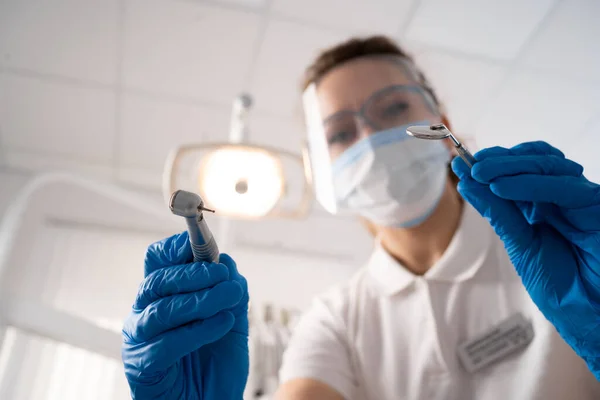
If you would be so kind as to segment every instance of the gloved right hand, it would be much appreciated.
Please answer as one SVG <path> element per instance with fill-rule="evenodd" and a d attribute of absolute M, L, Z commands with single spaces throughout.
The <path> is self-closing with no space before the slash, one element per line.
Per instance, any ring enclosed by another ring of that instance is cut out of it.
<path fill-rule="evenodd" d="M 508 149 L 497 147 L 482 150 L 475 155 L 478 161 L 470 170 L 460 158 L 453 161 L 453 169 L 460 179 L 458 190 L 490 223 L 504 244 L 508 255 L 533 301 L 566 341 L 586 363 L 600 381 L 600 185 L 588 181 L 583 174 L 583 167 L 567 159 L 561 151 L 543 142 L 530 142 Z"/>
<path fill-rule="evenodd" d="M 248 294 L 246 279 L 238 273 L 235 262 L 227 255 L 221 254 L 219 263 L 194 263 L 187 231 L 151 245 L 148 249 L 145 261 L 145 278 L 141 285 L 131 312 L 124 323 L 122 356 L 133 399 L 242 399 L 249 369 L 248 336 Z"/>

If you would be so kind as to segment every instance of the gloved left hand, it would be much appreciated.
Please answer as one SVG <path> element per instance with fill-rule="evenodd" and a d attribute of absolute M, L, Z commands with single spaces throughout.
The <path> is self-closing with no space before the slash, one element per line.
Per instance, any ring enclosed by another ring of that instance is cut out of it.
<path fill-rule="evenodd" d="M 583 175 L 583 168 L 578 164 L 565 158 L 563 153 L 544 142 L 533 142 L 519 145 L 510 149 L 496 147 L 483 150 L 475 155 L 477 161 L 471 171 L 459 157 L 452 162 L 453 169 L 460 179 L 458 190 L 490 223 L 503 242 L 510 258 L 529 294 L 542 313 L 552 323 L 563 338 L 586 362 L 600 381 L 600 186 L 589 181 Z"/>
<path fill-rule="evenodd" d="M 247 379 L 249 366 L 248 341 L 248 291 L 246 279 L 238 272 L 234 259 L 224 254 L 220 255 L 219 263 L 194 263 L 187 232 L 183 232 L 149 246 L 145 262 L 145 278 L 141 285 L 132 310 L 124 323 L 122 355 L 126 375 L 133 399 L 236 400 L 241 399 Z"/>

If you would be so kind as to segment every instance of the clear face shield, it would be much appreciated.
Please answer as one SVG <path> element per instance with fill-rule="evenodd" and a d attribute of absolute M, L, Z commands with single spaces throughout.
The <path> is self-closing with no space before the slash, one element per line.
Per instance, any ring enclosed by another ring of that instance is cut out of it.
<path fill-rule="evenodd" d="M 383 215 L 393 213 L 389 205 L 384 204 L 382 198 L 399 195 L 391 192 L 400 190 L 404 208 L 420 208 L 419 200 L 423 195 L 418 176 L 430 176 L 429 170 L 438 170 L 441 164 L 445 170 L 449 157 L 449 152 L 441 142 L 423 141 L 410 136 L 406 132 L 406 127 L 413 125 L 428 125 L 441 122 L 441 115 L 434 99 L 420 82 L 411 64 L 406 59 L 394 60 L 404 72 L 406 82 L 379 87 L 367 94 L 360 107 L 352 109 L 337 109 L 329 104 L 330 96 L 319 96 L 319 83 L 312 83 L 303 93 L 303 102 L 308 133 L 308 145 L 315 195 L 324 208 L 334 214 L 355 214 L 357 209 L 364 206 L 368 208 L 387 207 L 387 211 L 377 211 L 378 215 L 370 215 L 368 210 L 361 214 L 377 223 L 385 223 Z M 404 174 L 413 174 L 417 179 L 403 179 Z M 409 214 L 419 214 L 415 211 Z"/>

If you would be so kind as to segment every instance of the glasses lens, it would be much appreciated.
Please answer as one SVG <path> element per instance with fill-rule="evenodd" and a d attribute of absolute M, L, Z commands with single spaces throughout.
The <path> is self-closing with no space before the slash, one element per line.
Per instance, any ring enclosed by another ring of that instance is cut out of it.
<path fill-rule="evenodd" d="M 368 101 L 365 106 L 365 117 L 379 130 L 384 130 L 411 123 L 415 121 L 427 120 L 436 114 L 428 103 L 425 94 L 421 88 L 416 86 L 394 86 L 385 89 L 373 95 Z"/>
<path fill-rule="evenodd" d="M 348 111 L 343 111 L 345 112 L 338 113 L 326 119 L 324 126 L 329 153 L 332 158 L 336 157 L 358 140 L 358 128 L 355 113 Z"/>

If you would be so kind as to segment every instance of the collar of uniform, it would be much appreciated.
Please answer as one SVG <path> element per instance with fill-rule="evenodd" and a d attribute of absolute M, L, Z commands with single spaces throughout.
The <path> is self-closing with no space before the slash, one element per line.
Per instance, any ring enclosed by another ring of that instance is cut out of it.
<path fill-rule="evenodd" d="M 418 278 L 433 281 L 457 282 L 469 279 L 477 272 L 483 263 L 490 243 L 492 231 L 487 222 L 469 204 L 465 203 L 460 224 L 448 247 L 438 262 L 431 267 L 422 277 L 414 274 L 397 262 L 382 246 L 380 240 L 376 240 L 375 249 L 367 265 L 367 269 L 378 287 L 378 292 L 384 295 L 392 295 L 406 288 Z"/>

